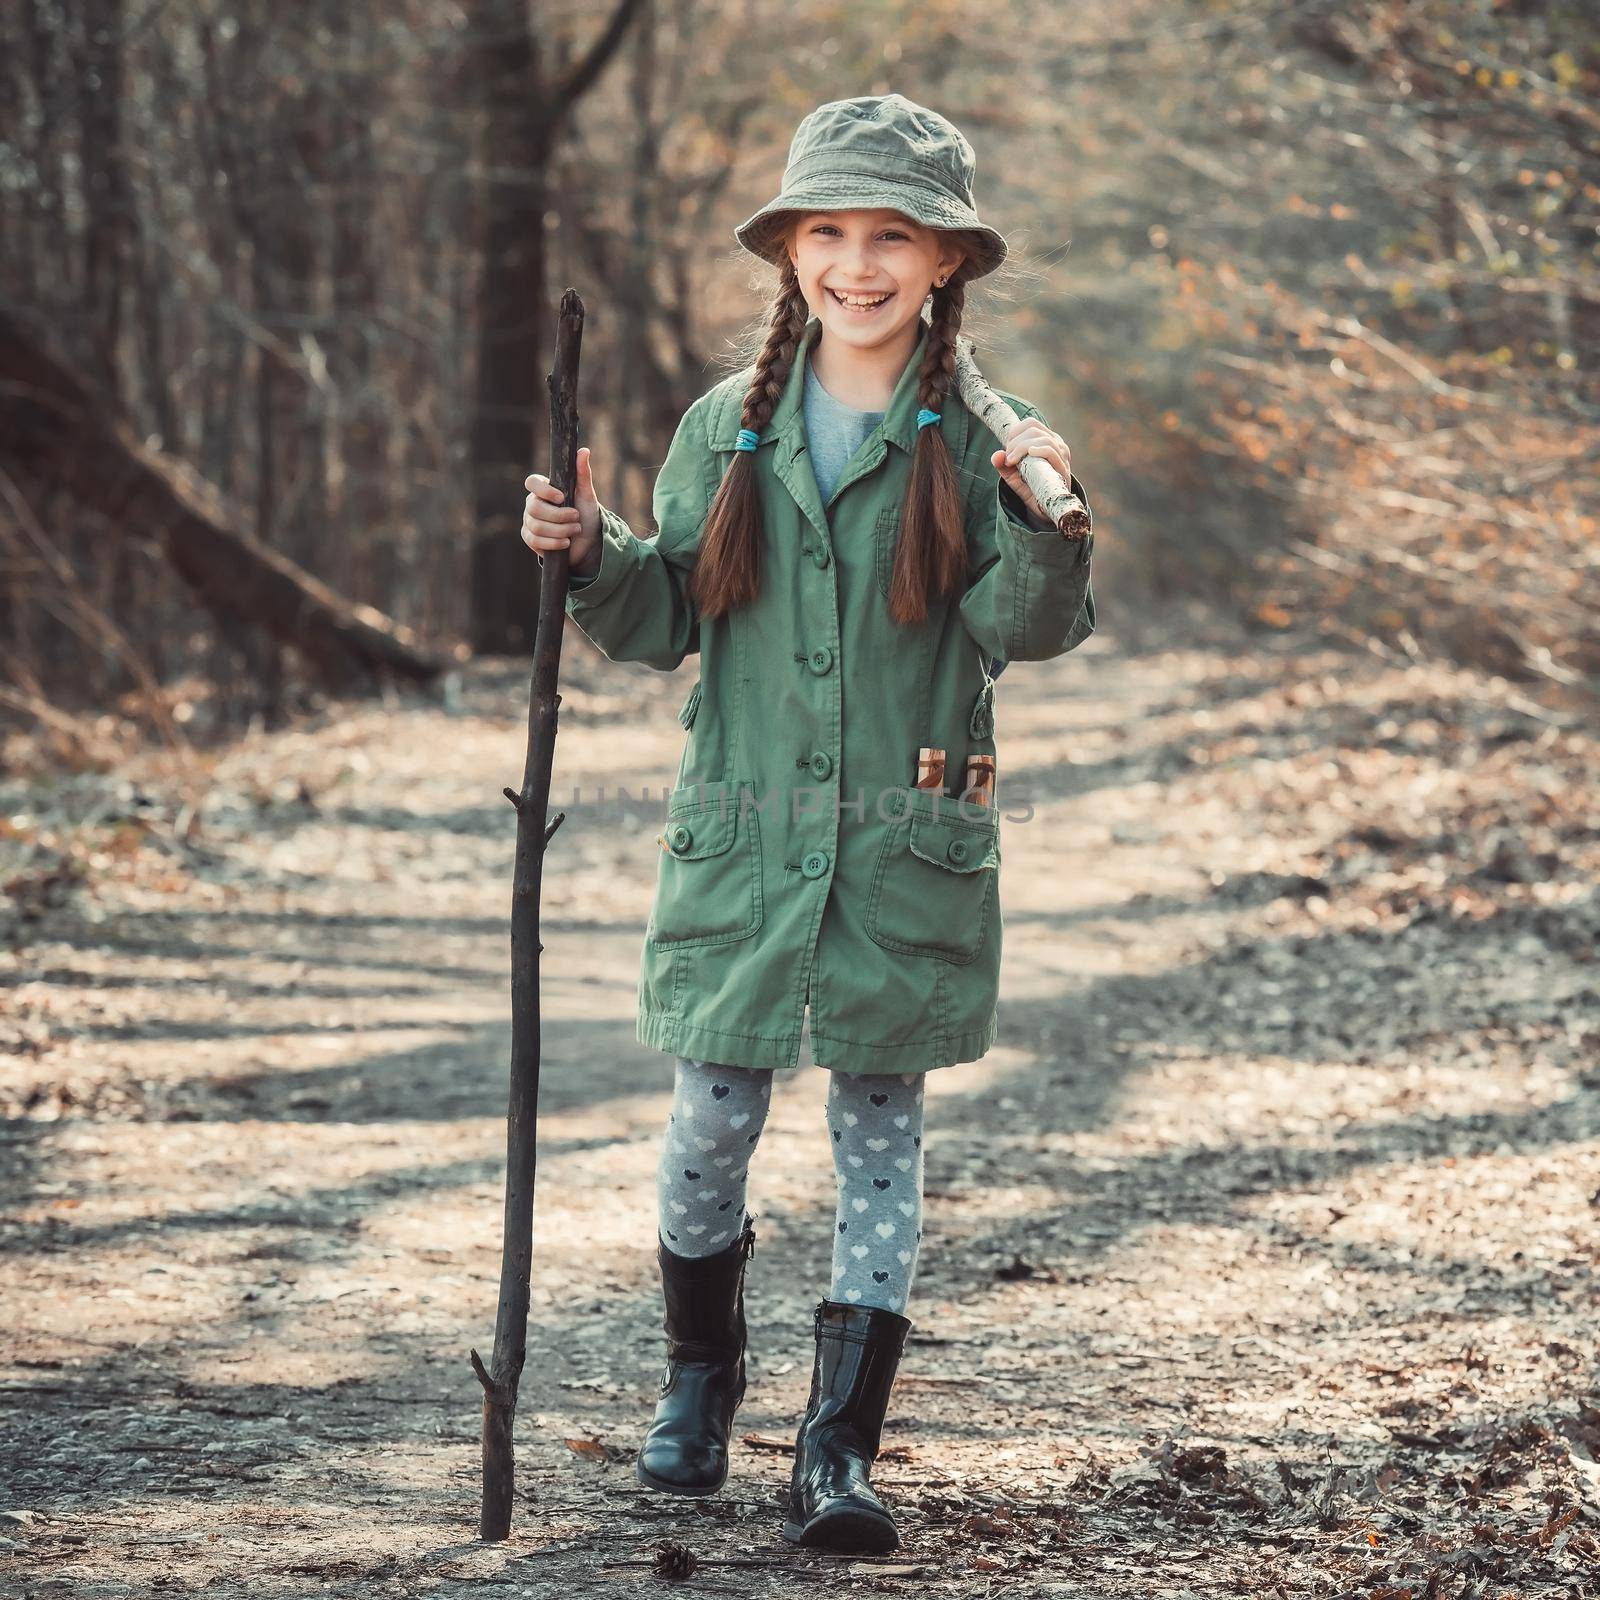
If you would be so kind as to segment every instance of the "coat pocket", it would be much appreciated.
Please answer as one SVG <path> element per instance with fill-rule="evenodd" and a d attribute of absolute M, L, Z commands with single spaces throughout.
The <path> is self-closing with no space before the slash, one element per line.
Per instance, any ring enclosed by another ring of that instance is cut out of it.
<path fill-rule="evenodd" d="M 994 808 L 963 807 L 943 793 L 913 790 L 904 795 L 902 814 L 888 825 L 869 892 L 865 923 L 869 936 L 882 947 L 899 953 L 942 959 L 959 965 L 973 961 L 982 949 L 998 895 L 999 817 Z"/>
<path fill-rule="evenodd" d="M 876 515 L 874 529 L 874 549 L 877 581 L 881 592 L 886 598 L 890 592 L 894 560 L 897 548 L 901 509 L 899 504 L 881 508 Z"/>
<path fill-rule="evenodd" d="M 655 895 L 646 936 L 657 944 L 712 944 L 740 940 L 757 932 L 763 917 L 759 815 L 742 800 L 742 790 L 753 785 L 697 783 L 677 787 L 668 794 L 666 823 L 658 837 L 662 850 Z"/>

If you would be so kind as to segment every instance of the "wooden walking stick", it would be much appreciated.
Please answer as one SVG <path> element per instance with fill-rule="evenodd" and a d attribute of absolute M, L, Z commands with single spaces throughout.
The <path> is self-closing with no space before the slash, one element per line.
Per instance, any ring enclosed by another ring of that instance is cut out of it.
<path fill-rule="evenodd" d="M 1091 529 L 1087 509 L 1055 470 L 1040 457 L 1025 456 L 1018 464 L 1021 475 L 1048 519 L 1054 522 L 1061 535 L 1073 539 L 1085 538 Z M 1005 444 L 1006 432 L 1020 420 L 1015 410 L 989 387 L 973 361 L 971 341 L 959 335 L 956 342 L 955 383 L 962 402 Z"/>
<path fill-rule="evenodd" d="M 493 1353 L 488 1371 L 474 1348 L 469 1359 L 483 1388 L 481 1539 L 503 1541 L 510 1531 L 515 1481 L 513 1424 L 525 1355 L 530 1292 L 540 1050 L 539 977 L 539 901 L 544 852 L 565 814 L 546 822 L 560 696 L 556 691 L 568 588 L 569 555 L 565 548 L 543 554 L 530 698 L 528 747 L 522 789 L 503 791 L 518 813 L 511 916 L 511 984 L 512 1016 L 503 1251 Z M 584 311 L 578 292 L 568 287 L 560 303 L 553 368 L 549 376 L 551 483 L 570 499 L 575 484 L 578 437 L 577 380 Z"/>

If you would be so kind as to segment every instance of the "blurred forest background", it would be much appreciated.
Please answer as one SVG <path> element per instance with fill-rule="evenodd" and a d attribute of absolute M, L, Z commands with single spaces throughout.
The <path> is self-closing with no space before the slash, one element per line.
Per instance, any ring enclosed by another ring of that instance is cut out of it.
<path fill-rule="evenodd" d="M 542 467 L 554 302 L 569 283 L 586 297 L 583 418 L 605 500 L 647 529 L 650 481 L 681 410 L 732 364 L 764 284 L 729 230 L 773 189 L 795 121 L 821 99 L 896 88 L 950 113 L 978 147 L 980 205 L 1013 242 L 1016 267 L 974 293 L 969 328 L 992 380 L 1034 396 L 1075 446 L 1120 594 L 1213 604 L 1269 630 L 1308 622 L 1348 640 L 1481 665 L 1549 697 L 1588 696 L 1600 671 L 1592 581 L 1600 500 L 1600 47 L 1586 0 L 1086 0 L 1071 7 L 950 0 L 852 5 L 619 0 L 612 8 L 497 0 L 263 6 L 250 0 L 22 0 L 0 12 L 6 116 L 0 147 L 0 764 L 97 764 L 152 736 L 200 743 L 333 692 L 434 677 L 464 651 L 525 653 L 539 570 L 516 535 L 526 472 Z"/>

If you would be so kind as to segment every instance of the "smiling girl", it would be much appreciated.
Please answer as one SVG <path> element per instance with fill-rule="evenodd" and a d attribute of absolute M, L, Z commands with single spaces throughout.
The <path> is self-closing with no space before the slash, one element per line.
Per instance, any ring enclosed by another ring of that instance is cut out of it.
<path fill-rule="evenodd" d="M 905 1313 L 922 1233 L 924 1074 L 983 1056 L 995 1039 L 1001 940 L 998 808 L 962 799 L 967 761 L 994 756 L 993 673 L 998 663 L 1059 657 L 1092 632 L 1091 537 L 1069 541 L 1041 513 L 1017 465 L 1028 454 L 1046 459 L 1087 506 L 1065 442 L 1026 401 L 1000 391 L 1022 418 L 997 448 L 952 386 L 967 286 L 1005 260 L 1005 240 L 973 208 L 971 145 L 939 114 L 893 94 L 828 102 L 804 119 L 791 146 L 780 194 L 735 230 L 740 244 L 778 269 L 766 335 L 754 362 L 699 397 L 679 423 L 652 493 L 657 537 L 644 540 L 597 498 L 588 448 L 581 448 L 570 507 L 541 474 L 530 475 L 522 536 L 535 551 L 569 550 L 568 612 L 609 657 L 671 670 L 696 654 L 700 671 L 679 715 L 687 737 L 666 812 L 656 890 L 640 960 L 637 1037 L 674 1056 L 674 1096 L 657 1167 L 658 1247 L 669 1349 L 659 1397 L 635 1465 L 641 1481 L 672 1494 L 709 1495 L 726 1481 L 731 1421 L 745 1391 L 744 1271 L 755 1237 L 745 1202 L 749 1165 L 767 1117 L 774 1071 L 796 1066 L 803 1032 L 830 1079 L 826 1110 L 837 1181 L 831 1283 L 815 1311 L 812 1391 L 797 1436 L 784 1533 L 792 1542 L 851 1550 L 893 1549 L 899 1531 L 868 1479 L 910 1322 Z M 933 748 L 946 753 L 942 771 L 918 759 Z"/>

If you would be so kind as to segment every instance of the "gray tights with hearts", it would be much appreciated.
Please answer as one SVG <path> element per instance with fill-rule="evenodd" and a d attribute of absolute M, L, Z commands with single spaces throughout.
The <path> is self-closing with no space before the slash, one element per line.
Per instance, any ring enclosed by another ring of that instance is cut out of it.
<path fill-rule="evenodd" d="M 829 1300 L 880 1307 L 905 1315 L 922 1231 L 924 1073 L 858 1074 L 831 1072 L 826 1112 L 838 1188 Z M 659 1227 L 671 1251 L 686 1256 L 704 1256 L 727 1247 L 743 1227 L 749 1164 L 766 1124 L 774 1072 L 708 1062 L 677 1056 L 674 1099 L 658 1165 Z"/>

